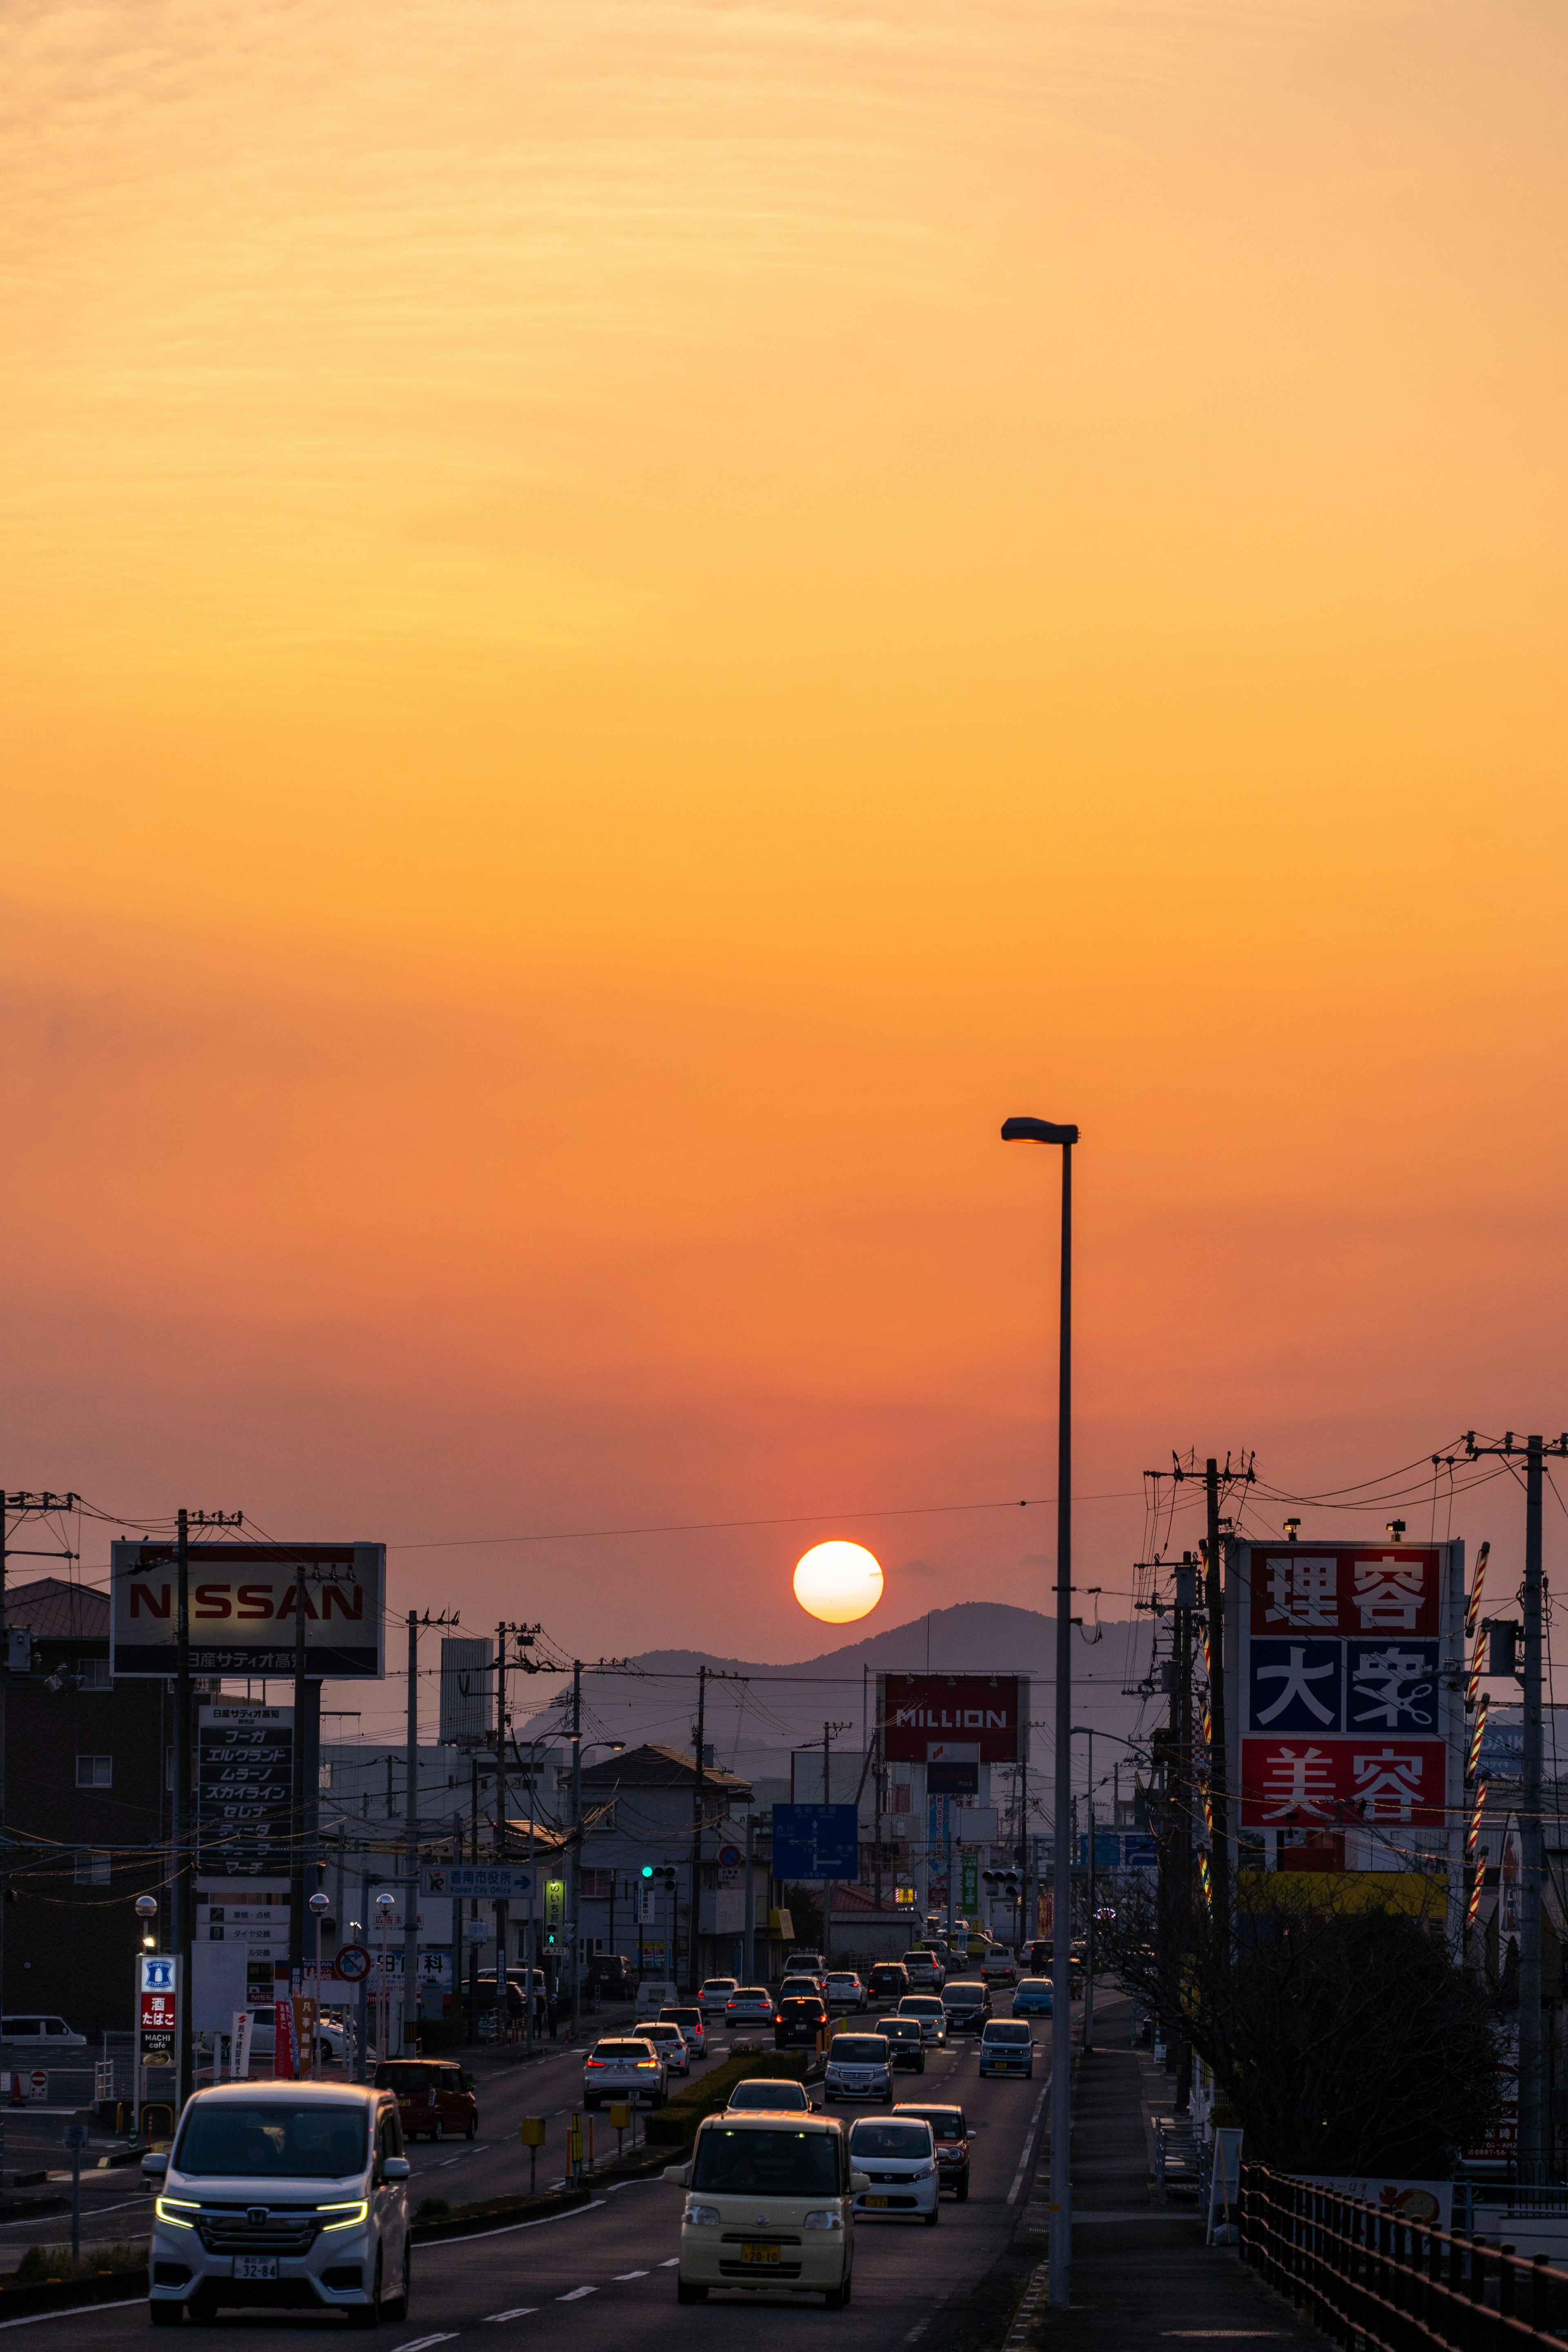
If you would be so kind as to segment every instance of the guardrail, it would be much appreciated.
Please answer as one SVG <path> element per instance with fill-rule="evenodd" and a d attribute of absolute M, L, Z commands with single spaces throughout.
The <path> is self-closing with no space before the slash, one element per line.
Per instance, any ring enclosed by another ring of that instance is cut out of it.
<path fill-rule="evenodd" d="M 1337 2342 L 1356 2352 L 1423 2352 L 1428 2347 L 1453 2347 L 1453 2352 L 1521 2352 L 1527 2347 L 1561 2347 L 1568 2313 L 1568 2274 L 1552 2269 L 1545 2255 L 1521 2259 L 1510 2246 L 1459 2231 L 1445 2232 L 1257 2165 L 1242 2165 L 1238 2233 L 1242 2258 Z"/>

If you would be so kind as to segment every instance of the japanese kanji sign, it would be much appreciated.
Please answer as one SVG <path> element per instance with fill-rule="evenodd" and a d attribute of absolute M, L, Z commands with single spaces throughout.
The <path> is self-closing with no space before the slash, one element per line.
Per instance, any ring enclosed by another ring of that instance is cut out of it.
<path fill-rule="evenodd" d="M 1329 1549 L 1287 1544 L 1272 1549 L 1254 1545 L 1251 1553 L 1251 1631 L 1254 1635 L 1323 1634 L 1339 1638 L 1395 1634 L 1436 1638 L 1439 1632 L 1443 1555 L 1440 1548 Z"/>
<path fill-rule="evenodd" d="M 1445 1820 L 1447 1748 L 1443 1740 L 1373 1736 L 1363 1738 L 1244 1738 L 1242 1743 L 1241 1815 L 1243 1827 L 1289 1829 L 1352 1825 L 1360 1822 L 1440 1827 Z"/>

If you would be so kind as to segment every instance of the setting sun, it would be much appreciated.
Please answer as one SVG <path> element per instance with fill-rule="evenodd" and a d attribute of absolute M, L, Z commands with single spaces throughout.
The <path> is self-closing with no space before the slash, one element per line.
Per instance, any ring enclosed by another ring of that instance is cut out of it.
<path fill-rule="evenodd" d="M 816 1617 L 832 1622 L 845 1622 L 863 1617 L 878 1605 L 883 1594 L 883 1573 L 871 1551 L 854 1542 L 835 1540 L 816 1545 L 802 1557 L 794 1572 L 794 1590 L 802 1607 Z"/>

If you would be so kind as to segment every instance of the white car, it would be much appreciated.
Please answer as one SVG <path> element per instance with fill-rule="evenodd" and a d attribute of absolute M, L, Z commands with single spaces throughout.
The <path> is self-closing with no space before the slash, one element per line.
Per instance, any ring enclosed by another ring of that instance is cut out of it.
<path fill-rule="evenodd" d="M 739 1990 L 738 1980 L 732 1977 L 714 1977 L 703 1981 L 697 1997 L 698 2005 L 705 2014 L 713 2011 L 724 2012 L 731 1999 Z"/>
<path fill-rule="evenodd" d="M 663 2105 L 667 2093 L 666 2053 L 639 2030 L 635 2036 L 620 2035 L 601 2038 L 584 2058 L 583 2103 L 585 2113 L 596 2111 L 606 2099 L 625 2099 L 634 2105 L 641 2098 L 653 2109 Z"/>
<path fill-rule="evenodd" d="M 740 1987 L 730 1996 L 725 2008 L 725 2022 L 731 2029 L 742 2025 L 758 2024 L 772 2028 L 774 2019 L 774 2006 L 771 1994 L 763 1987 Z"/>
<path fill-rule="evenodd" d="M 679 2024 L 673 2020 L 662 2019 L 638 2022 L 637 2031 L 639 2037 L 651 2042 L 671 2074 L 689 2074 L 691 2053 L 690 2047 Z"/>
<path fill-rule="evenodd" d="M 73 2031 L 58 2015 L 29 2013 L 5 2016 L 0 2028 L 5 2043 L 18 2050 L 62 2054 L 87 2048 L 86 2037 Z"/>
<path fill-rule="evenodd" d="M 899 2016 L 915 2019 L 921 2025 L 923 2040 L 929 2044 L 944 2048 L 947 2038 L 947 2015 L 942 1998 L 934 1993 L 910 1993 L 900 1999 L 895 2013 Z"/>
<path fill-rule="evenodd" d="M 826 2106 L 837 2101 L 869 2100 L 891 2107 L 893 2101 L 890 2050 L 886 2037 L 880 2034 L 839 2032 L 833 2037 L 828 2047 L 825 2070 L 824 2102 Z"/>
<path fill-rule="evenodd" d="M 835 2009 L 861 2011 L 866 2008 L 866 1990 L 857 1973 L 847 1971 L 829 1972 L 826 1981 L 826 2002 L 830 2011 Z"/>
<path fill-rule="evenodd" d="M 994 1947 L 984 1958 L 981 1969 L 982 1980 L 989 1987 L 1005 1986 L 1011 1987 L 1016 1980 L 1018 1973 L 1016 1963 L 1012 1954 L 1003 1947 Z"/>
<path fill-rule="evenodd" d="M 225 2084 L 195 2092 L 184 2109 L 173 2149 L 143 2158 L 142 2170 L 155 2189 L 150 2252 L 150 2319 L 154 2326 L 180 2326 L 188 2309 L 198 2323 L 211 2320 L 219 2306 L 300 2307 L 344 2313 L 352 2324 L 374 2326 L 378 2317 L 406 2322 L 410 2294 L 409 2165 L 393 2094 L 356 2084 L 276 2082 Z"/>
<path fill-rule="evenodd" d="M 939 1993 L 945 1980 L 946 1971 L 937 1956 L 930 1950 L 921 1948 L 910 1949 L 901 1959 L 912 1989 Z"/>
<path fill-rule="evenodd" d="M 940 2213 L 940 2178 L 931 2126 L 922 2119 L 900 2120 L 896 2113 L 887 2119 L 860 2118 L 852 2126 L 849 2136 L 849 2162 L 853 2173 L 865 2176 L 868 2185 L 854 2196 L 856 2221 L 875 2217 L 921 2221 L 927 2228 L 937 2226 Z"/>

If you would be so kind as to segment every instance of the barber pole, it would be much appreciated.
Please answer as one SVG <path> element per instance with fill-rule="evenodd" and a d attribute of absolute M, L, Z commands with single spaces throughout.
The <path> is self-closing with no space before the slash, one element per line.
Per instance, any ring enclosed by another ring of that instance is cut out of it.
<path fill-rule="evenodd" d="M 1467 1640 L 1473 1638 L 1476 1633 L 1489 1551 L 1489 1541 L 1484 1541 L 1478 1550 L 1465 1623 L 1465 1633 Z"/>
<path fill-rule="evenodd" d="M 1468 1782 L 1476 1780 L 1485 1726 L 1489 1706 L 1489 1696 L 1483 1694 L 1477 1703 L 1475 1719 L 1466 1762 L 1465 1776 Z"/>

